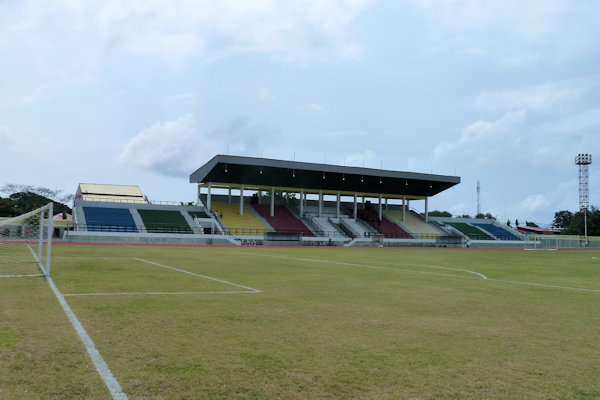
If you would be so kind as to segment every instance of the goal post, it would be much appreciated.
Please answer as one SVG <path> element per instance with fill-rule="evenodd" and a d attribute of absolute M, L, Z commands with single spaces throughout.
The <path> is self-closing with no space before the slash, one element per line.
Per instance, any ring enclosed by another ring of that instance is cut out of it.
<path fill-rule="evenodd" d="M 40 276 L 40 274 L 49 278 L 51 269 L 51 253 L 53 229 L 53 202 L 30 212 L 11 218 L 0 220 L 0 277 L 17 277 Z"/>

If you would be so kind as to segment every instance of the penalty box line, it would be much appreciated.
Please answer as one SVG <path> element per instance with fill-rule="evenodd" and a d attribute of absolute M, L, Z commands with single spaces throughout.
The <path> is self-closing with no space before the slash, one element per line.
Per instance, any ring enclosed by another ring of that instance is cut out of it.
<path fill-rule="evenodd" d="M 165 268 L 179 272 L 191 275 L 210 280 L 237 287 L 248 290 L 250 292 L 259 293 L 263 291 L 261 290 L 242 285 L 234 283 L 224 280 L 208 276 L 199 274 L 178 268 L 139 258 L 133 258 L 136 260 L 146 263 Z"/>

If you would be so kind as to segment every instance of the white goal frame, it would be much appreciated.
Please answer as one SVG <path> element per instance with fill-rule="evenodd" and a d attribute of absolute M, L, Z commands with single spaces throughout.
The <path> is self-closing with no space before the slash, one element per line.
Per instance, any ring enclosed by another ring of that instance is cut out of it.
<path fill-rule="evenodd" d="M 53 203 L 51 202 L 44 206 L 24 214 L 1 221 L 0 222 L 0 227 L 10 225 L 14 225 L 35 215 L 40 215 L 39 228 L 39 234 L 37 246 L 37 254 L 29 245 L 28 247 L 36 261 L 38 266 L 45 277 L 49 278 L 51 270 L 51 257 L 52 239 L 54 227 L 53 220 Z M 47 245 L 46 246 L 44 255 L 44 244 Z"/>

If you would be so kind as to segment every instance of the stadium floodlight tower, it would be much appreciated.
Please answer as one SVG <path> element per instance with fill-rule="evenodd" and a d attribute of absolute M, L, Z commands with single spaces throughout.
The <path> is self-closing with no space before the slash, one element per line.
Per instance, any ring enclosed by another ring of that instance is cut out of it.
<path fill-rule="evenodd" d="M 589 205 L 589 175 L 588 168 L 592 161 L 592 154 L 578 154 L 575 160 L 575 164 L 579 166 L 579 200 L 580 212 L 582 212 L 584 218 L 583 223 L 584 245 L 588 245 L 587 226 L 587 212 Z"/>

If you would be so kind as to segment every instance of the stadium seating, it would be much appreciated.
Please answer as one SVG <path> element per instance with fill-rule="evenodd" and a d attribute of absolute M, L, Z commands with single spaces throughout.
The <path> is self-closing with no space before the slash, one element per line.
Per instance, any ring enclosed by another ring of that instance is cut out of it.
<path fill-rule="evenodd" d="M 139 209 L 137 210 L 144 223 L 147 232 L 154 233 L 184 233 L 189 234 L 193 233 L 191 228 L 180 211 L 170 210 L 161 210 Z"/>
<path fill-rule="evenodd" d="M 86 207 L 83 208 L 88 231 L 124 232 L 139 232 L 129 209 L 125 208 Z"/>
<path fill-rule="evenodd" d="M 366 209 L 364 210 L 359 210 L 358 217 L 369 224 L 373 229 L 382 234 L 387 238 L 401 238 L 410 239 L 413 237 L 398 225 L 395 223 L 387 219 L 384 215 L 380 221 L 378 212 L 372 209 Z"/>
<path fill-rule="evenodd" d="M 199 218 L 210 218 L 210 217 L 206 212 L 202 211 L 188 211 L 188 213 L 192 219 Z"/>
<path fill-rule="evenodd" d="M 474 223 L 472 224 L 488 232 L 500 240 L 523 240 L 505 229 L 496 225 L 489 223 Z"/>
<path fill-rule="evenodd" d="M 476 227 L 466 223 L 462 222 L 450 222 L 446 221 L 445 223 L 453 227 L 471 239 L 476 240 L 494 240 L 494 238 L 480 229 Z"/>
<path fill-rule="evenodd" d="M 273 218 L 270 215 L 270 204 L 253 204 L 252 206 L 257 213 L 270 224 L 275 231 L 285 231 L 302 232 L 304 236 L 315 236 L 306 225 L 292 214 L 285 206 L 279 205 L 275 205 Z"/>
<path fill-rule="evenodd" d="M 219 215 L 222 223 L 229 232 L 234 235 L 262 235 L 269 229 L 250 211 L 246 205 L 243 206 L 243 215 L 239 215 L 239 203 L 218 202 L 214 201 L 211 206 L 212 210 Z"/>
<path fill-rule="evenodd" d="M 415 235 L 422 238 L 435 237 L 444 234 L 442 231 L 424 221 L 412 211 L 407 211 L 405 220 L 403 221 L 401 210 L 384 210 L 384 215 L 391 220 L 399 224 Z"/>

